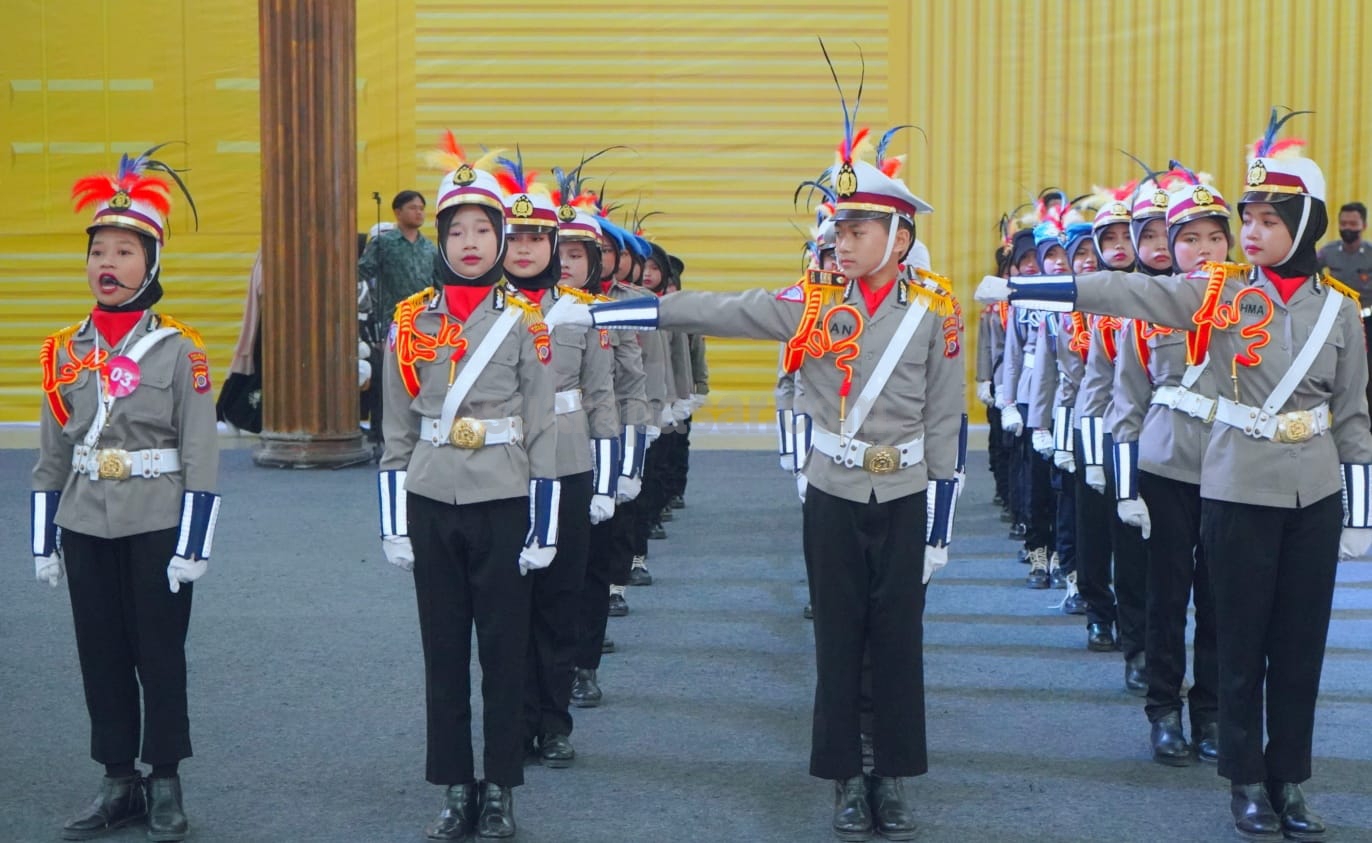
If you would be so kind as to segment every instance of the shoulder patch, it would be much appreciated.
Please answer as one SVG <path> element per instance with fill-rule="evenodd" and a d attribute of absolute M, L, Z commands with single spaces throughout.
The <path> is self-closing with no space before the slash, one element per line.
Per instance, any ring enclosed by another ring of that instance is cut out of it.
<path fill-rule="evenodd" d="M 546 365 L 552 360 L 551 338 L 546 323 L 540 320 L 528 326 L 528 332 L 532 335 L 534 347 L 539 361 Z"/>
<path fill-rule="evenodd" d="M 778 291 L 776 295 L 776 300 L 794 303 L 802 303 L 805 298 L 805 294 L 802 285 L 796 284 Z"/>
<path fill-rule="evenodd" d="M 609 329 L 598 329 L 599 333 L 599 340 L 601 348 L 607 350 L 611 348 L 612 344 Z"/>
<path fill-rule="evenodd" d="M 197 331 L 186 324 L 172 317 L 158 313 L 157 317 L 161 325 L 167 327 L 174 328 L 194 344 L 199 350 L 204 350 L 205 345 L 201 336 Z"/>
<path fill-rule="evenodd" d="M 211 387 L 208 358 L 205 352 L 197 350 L 188 353 L 188 359 L 191 365 L 192 385 L 196 393 L 203 394 L 209 392 Z"/>
<path fill-rule="evenodd" d="M 558 289 L 562 294 L 571 296 L 578 301 L 589 304 L 599 301 L 599 297 L 580 289 L 559 284 Z"/>

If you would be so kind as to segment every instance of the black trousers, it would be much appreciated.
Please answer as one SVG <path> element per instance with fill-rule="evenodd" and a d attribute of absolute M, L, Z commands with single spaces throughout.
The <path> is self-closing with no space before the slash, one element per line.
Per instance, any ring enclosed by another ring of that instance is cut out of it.
<path fill-rule="evenodd" d="M 633 553 L 633 537 L 636 521 L 636 501 L 617 503 L 613 519 L 590 527 L 587 562 L 580 592 L 577 631 L 578 641 L 574 658 L 576 668 L 598 669 L 601 662 L 601 649 L 607 631 L 609 585 L 627 585 Z"/>
<path fill-rule="evenodd" d="M 427 781 L 441 786 L 476 782 L 472 744 L 470 667 L 472 628 L 475 624 L 482 683 L 485 780 L 509 788 L 523 783 L 522 705 L 529 626 L 530 582 L 520 572 L 518 558 L 529 526 L 528 500 L 515 498 L 454 506 L 411 493 L 408 497 L 409 532 L 415 556 L 414 576 L 425 665 L 427 730 Z"/>
<path fill-rule="evenodd" d="M 1023 456 L 1029 437 L 1026 433 L 1016 436 L 1007 432 L 1002 436 L 1005 447 L 1005 459 L 1009 493 L 1007 501 L 1014 522 L 1028 525 L 1030 518 L 1029 496 L 1030 497 L 1029 463 Z"/>
<path fill-rule="evenodd" d="M 1056 494 L 1052 488 L 1050 460 L 1043 458 L 1032 446 L 1032 437 L 1027 428 L 1018 439 L 1019 452 L 1018 459 L 1022 462 L 1023 479 L 1027 517 L 1027 530 L 1024 546 L 1027 550 L 1042 548 L 1055 549 Z M 1022 416 L 1027 417 L 1027 405 L 1020 404 L 1019 408 Z"/>
<path fill-rule="evenodd" d="M 1187 695 L 1193 732 L 1218 718 L 1218 670 L 1214 603 L 1205 554 L 1200 545 L 1201 498 L 1199 486 L 1139 471 L 1140 494 L 1148 507 L 1152 523 L 1158 525 L 1147 542 L 1148 547 L 1145 650 L 1149 685 L 1145 711 L 1150 723 L 1182 709 L 1181 692 L 1187 665 L 1186 643 L 1187 611 L 1193 592 L 1196 612 L 1193 685 Z"/>
<path fill-rule="evenodd" d="M 1008 455 L 1009 449 L 1005 441 L 1005 434 L 1001 424 L 1001 411 L 996 406 L 989 406 L 986 411 L 988 424 L 988 457 L 989 469 L 993 476 L 996 495 L 1009 506 L 1009 466 Z"/>
<path fill-rule="evenodd" d="M 1074 448 L 1078 469 L 1074 476 L 1076 529 L 1076 565 L 1078 589 L 1086 604 L 1086 624 L 1103 624 L 1113 627 L 1116 621 L 1115 597 L 1111 587 L 1111 546 L 1110 525 L 1116 518 L 1114 498 L 1093 490 L 1086 482 L 1086 464 L 1081 432 L 1078 428 L 1074 433 Z"/>
<path fill-rule="evenodd" d="M 1050 471 L 1050 479 L 1055 495 L 1054 548 L 1058 553 L 1060 567 L 1065 574 L 1077 570 L 1076 505 L 1076 481 L 1073 473 L 1051 466 Z"/>
<path fill-rule="evenodd" d="M 1310 778 L 1315 709 L 1333 600 L 1342 517 L 1341 495 L 1335 494 L 1301 509 L 1272 508 L 1203 499 L 1201 513 L 1201 539 L 1209 565 L 1215 600 L 1219 664 L 1220 775 L 1242 785 L 1267 781 L 1299 783 Z M 1266 700 L 1267 746 L 1263 747 L 1264 695 Z"/>
<path fill-rule="evenodd" d="M 689 468 L 689 435 L 691 423 L 689 418 L 683 424 L 684 432 L 664 433 L 658 445 L 666 445 L 663 462 L 665 495 L 667 499 L 677 496 L 684 496 Z"/>
<path fill-rule="evenodd" d="M 641 491 L 635 502 L 634 511 L 636 515 L 633 550 L 634 555 L 646 556 L 648 552 L 648 534 L 653 526 L 660 523 L 661 512 L 668 500 L 667 484 L 669 441 L 665 433 L 649 448 L 645 456 Z"/>
<path fill-rule="evenodd" d="M 1139 529 L 1125 524 L 1117 516 L 1117 491 L 1114 479 L 1113 441 L 1107 433 L 1105 437 L 1105 453 L 1106 499 L 1113 512 L 1109 522 L 1114 565 L 1114 579 L 1119 642 L 1125 661 L 1145 651 L 1146 639 L 1147 565 L 1147 545 Z"/>
<path fill-rule="evenodd" d="M 524 699 L 525 739 L 529 741 L 547 735 L 569 735 L 574 727 L 569 711 L 570 693 L 579 640 L 578 625 L 591 531 L 589 508 L 594 489 L 592 472 L 561 477 L 557 549 L 553 564 L 544 569 L 530 572 L 532 583 L 529 642 Z"/>
<path fill-rule="evenodd" d="M 918 776 L 927 771 L 922 639 L 926 587 L 922 582 L 926 518 L 926 494 L 922 492 L 883 503 L 858 503 L 835 497 L 811 486 L 804 502 L 803 542 L 812 585 L 817 672 L 810 772 L 821 779 L 844 779 L 863 773 L 859 728 L 862 665 L 866 649 L 870 652 L 875 771 L 882 776 Z"/>
<path fill-rule="evenodd" d="M 192 603 L 193 584 L 182 584 L 178 594 L 171 594 L 165 570 L 175 550 L 179 530 L 172 528 L 111 539 L 62 530 L 62 543 L 85 697 L 91 724 L 91 757 L 101 764 L 120 764 L 140 757 L 146 764 L 170 764 L 192 756 L 188 719 L 185 644 Z"/>

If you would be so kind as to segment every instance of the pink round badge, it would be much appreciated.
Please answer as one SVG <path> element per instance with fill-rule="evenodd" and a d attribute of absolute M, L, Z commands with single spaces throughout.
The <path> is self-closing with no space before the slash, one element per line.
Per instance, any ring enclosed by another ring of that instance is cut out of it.
<path fill-rule="evenodd" d="M 141 372 L 137 363 L 128 357 L 121 355 L 111 360 L 108 365 L 107 372 L 110 396 L 117 398 L 126 397 L 136 390 L 141 380 Z"/>

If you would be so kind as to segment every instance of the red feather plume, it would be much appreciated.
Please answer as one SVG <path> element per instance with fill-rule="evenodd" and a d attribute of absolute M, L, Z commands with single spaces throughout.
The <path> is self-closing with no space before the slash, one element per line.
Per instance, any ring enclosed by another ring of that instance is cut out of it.
<path fill-rule="evenodd" d="M 127 175 L 120 181 L 108 173 L 82 178 L 76 182 L 71 192 L 76 204 L 75 210 L 79 211 L 108 201 L 121 191 L 127 194 L 131 200 L 149 204 L 164 217 L 170 215 L 170 186 L 163 180 L 149 176 Z"/>

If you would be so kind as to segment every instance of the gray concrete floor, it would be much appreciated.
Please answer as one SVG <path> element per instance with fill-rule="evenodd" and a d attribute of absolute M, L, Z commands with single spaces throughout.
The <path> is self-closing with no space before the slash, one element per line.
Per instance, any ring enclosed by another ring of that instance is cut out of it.
<path fill-rule="evenodd" d="M 245 449 L 225 452 L 222 483 L 225 500 L 210 573 L 197 587 L 188 651 L 194 758 L 182 765 L 187 807 L 196 841 L 417 841 L 439 804 L 439 789 L 423 782 L 424 736 L 422 669 L 411 578 L 385 564 L 377 539 L 373 470 L 277 471 L 254 468 Z M 619 650 L 601 668 L 605 705 L 576 713 L 577 766 L 567 770 L 528 769 L 528 785 L 515 792 L 523 843 L 634 841 L 829 841 L 830 785 L 807 776 L 813 658 L 793 485 L 767 452 L 698 452 L 695 456 L 687 507 L 652 546 L 653 587 L 630 589 L 631 616 L 610 621 Z M 1150 762 L 1141 700 L 1123 693 L 1121 658 L 1085 652 L 1083 619 L 1061 616 L 1054 607 L 1062 592 L 1028 591 L 991 497 L 983 454 L 978 454 L 959 513 L 952 562 L 930 590 L 925 621 L 931 772 L 911 785 L 926 841 L 1206 841 L 1231 839 L 1225 784 L 1210 767 L 1169 769 Z M 0 607 L 0 841 L 54 841 L 64 818 L 89 801 L 102 771 L 88 759 L 88 733 L 66 592 L 34 583 L 27 548 L 29 450 L 0 451 L 0 470 L 13 481 L 0 491 L 0 541 L 10 560 Z M 1342 841 L 1372 841 L 1372 562 L 1342 565 L 1317 722 L 1315 774 L 1307 789 Z M 128 829 L 108 839 L 143 840 L 142 830 Z"/>

